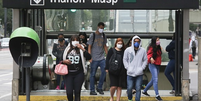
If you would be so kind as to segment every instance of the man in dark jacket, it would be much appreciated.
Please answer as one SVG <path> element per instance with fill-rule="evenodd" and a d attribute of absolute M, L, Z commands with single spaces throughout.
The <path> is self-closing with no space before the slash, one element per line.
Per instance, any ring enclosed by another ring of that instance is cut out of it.
<path fill-rule="evenodd" d="M 64 50 L 65 50 L 66 46 L 65 43 L 65 39 L 63 38 L 59 38 L 58 41 L 59 44 L 54 44 L 53 48 L 52 53 L 56 58 L 56 64 L 59 64 L 62 59 L 62 55 Z M 59 75 L 57 75 L 57 85 L 56 90 L 60 90 L 60 85 L 59 87 L 60 83 L 60 80 L 61 76 Z"/>
<path fill-rule="evenodd" d="M 172 92 L 171 90 L 170 94 L 174 94 L 175 92 L 175 85 L 174 84 L 175 80 L 174 82 L 175 74 L 175 40 L 173 37 L 173 39 L 170 43 L 166 48 L 166 50 L 168 53 L 169 58 L 170 60 L 165 70 L 165 72 L 164 72 L 167 78 L 171 84 L 172 86 Z M 174 79 L 171 74 L 171 73 L 173 73 Z"/>
<path fill-rule="evenodd" d="M 65 39 L 63 34 L 61 33 L 58 34 L 58 39 L 63 39 L 61 38 Z M 68 42 L 69 41 L 65 40 L 65 45 L 68 46 Z"/>

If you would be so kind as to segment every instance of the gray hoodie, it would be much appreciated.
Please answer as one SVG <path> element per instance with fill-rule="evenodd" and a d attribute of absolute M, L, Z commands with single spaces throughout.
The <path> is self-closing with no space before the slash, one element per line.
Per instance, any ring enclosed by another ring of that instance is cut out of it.
<path fill-rule="evenodd" d="M 125 68 L 126 70 L 127 68 L 127 75 L 134 77 L 139 76 L 137 75 L 141 75 L 143 74 L 143 70 L 146 68 L 147 62 L 147 54 L 145 49 L 141 47 L 140 48 L 141 44 L 141 42 L 139 47 L 138 49 L 136 54 L 135 55 L 134 46 L 134 39 L 138 38 L 139 39 L 141 40 L 139 36 L 134 36 L 132 39 L 132 45 L 125 50 L 124 52 L 123 61 Z"/>

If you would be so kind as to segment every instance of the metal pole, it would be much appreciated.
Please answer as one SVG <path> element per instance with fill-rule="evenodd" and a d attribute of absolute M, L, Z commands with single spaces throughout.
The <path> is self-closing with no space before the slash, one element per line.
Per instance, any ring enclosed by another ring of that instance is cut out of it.
<path fill-rule="evenodd" d="M 182 83 L 182 91 L 183 101 L 189 101 L 189 87 L 190 89 L 189 83 L 190 79 L 189 78 L 189 58 L 188 60 L 189 54 L 189 33 L 188 35 L 189 31 L 189 11 L 190 10 L 186 9 L 184 10 L 183 11 L 183 58 L 182 58 L 183 60 L 182 65 L 183 63 L 183 68 Z"/>
<path fill-rule="evenodd" d="M 30 68 L 28 68 L 30 67 L 26 68 L 26 101 L 30 101 Z"/>
<path fill-rule="evenodd" d="M 198 51 L 199 49 L 198 54 L 198 100 L 201 100 L 201 54 L 200 49 L 201 51 L 201 45 L 200 47 L 201 43 L 201 37 L 198 37 Z"/>
<path fill-rule="evenodd" d="M 181 39 L 182 27 L 181 29 L 182 23 L 181 24 L 182 20 L 182 13 L 179 9 L 177 12 L 176 10 L 176 22 L 175 37 L 175 43 L 176 41 L 175 46 L 175 56 L 176 54 L 175 59 L 175 94 L 176 96 L 180 96 L 181 94 L 181 68 L 180 70 L 181 66 L 181 52 L 182 54 L 181 50 L 182 46 L 181 48 Z"/>
<path fill-rule="evenodd" d="M 6 37 L 7 33 L 7 8 L 4 8 L 4 37 Z"/>

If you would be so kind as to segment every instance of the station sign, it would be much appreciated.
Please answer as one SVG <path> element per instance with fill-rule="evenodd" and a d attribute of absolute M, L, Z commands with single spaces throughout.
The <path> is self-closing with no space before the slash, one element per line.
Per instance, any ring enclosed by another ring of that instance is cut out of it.
<path fill-rule="evenodd" d="M 52 9 L 148 9 L 146 10 L 151 9 L 153 10 L 158 9 L 198 9 L 199 7 L 199 0 L 3 0 L 3 7 L 10 8 L 33 8 Z"/>

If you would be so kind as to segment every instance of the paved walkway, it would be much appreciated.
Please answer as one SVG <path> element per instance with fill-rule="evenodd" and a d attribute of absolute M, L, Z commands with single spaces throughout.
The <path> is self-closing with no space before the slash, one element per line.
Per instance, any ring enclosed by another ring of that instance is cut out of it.
<path fill-rule="evenodd" d="M 66 94 L 65 90 L 40 90 L 36 91 L 32 91 L 31 94 L 31 101 L 67 101 L 66 98 Z M 197 56 L 193 62 L 189 62 L 189 74 L 191 81 L 190 85 L 191 95 L 194 95 L 197 93 L 197 85 L 194 84 L 197 84 L 197 73 L 198 65 L 196 65 L 198 61 Z M 89 95 L 90 91 L 88 90 L 82 90 L 81 95 L 81 101 L 109 101 L 110 97 L 110 93 L 109 91 L 105 91 L 103 92 L 106 94 L 102 95 L 99 94 L 95 96 Z M 170 90 L 159 90 L 160 95 L 164 101 L 182 101 L 182 97 L 180 96 L 175 96 L 171 94 L 169 94 Z M 142 93 L 141 100 L 142 101 L 155 101 L 155 94 L 154 90 L 149 90 L 148 93 L 152 96 L 150 97 L 144 96 Z M 126 90 L 123 90 L 122 93 L 121 97 L 121 101 L 127 101 L 127 97 Z M 26 96 L 19 96 L 19 101 L 24 101 L 26 100 Z M 193 99 L 197 99 L 195 95 Z M 134 101 L 134 98 L 133 99 Z"/>
<path fill-rule="evenodd" d="M 193 96 L 193 99 L 196 101 L 197 100 L 198 86 L 198 65 L 196 65 L 198 62 L 198 56 L 196 56 L 194 60 L 191 62 L 189 62 L 189 72 L 190 86 L 190 96 Z"/>

